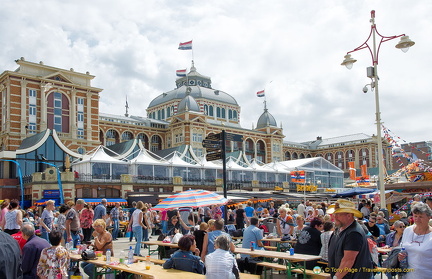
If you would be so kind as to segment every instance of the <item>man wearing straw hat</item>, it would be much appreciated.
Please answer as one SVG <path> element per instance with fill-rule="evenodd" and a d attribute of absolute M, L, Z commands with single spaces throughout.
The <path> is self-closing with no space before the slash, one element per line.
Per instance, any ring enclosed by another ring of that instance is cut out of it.
<path fill-rule="evenodd" d="M 355 203 L 340 198 L 336 203 L 332 205 L 328 208 L 327 213 L 334 216 L 336 228 L 330 239 L 328 252 L 329 258 L 328 269 L 325 270 L 332 274 L 333 278 L 356 279 L 371 278 L 373 268 L 371 254 L 368 247 L 368 244 L 364 230 L 357 222 L 354 217 L 362 218 L 362 213 L 356 209 Z"/>

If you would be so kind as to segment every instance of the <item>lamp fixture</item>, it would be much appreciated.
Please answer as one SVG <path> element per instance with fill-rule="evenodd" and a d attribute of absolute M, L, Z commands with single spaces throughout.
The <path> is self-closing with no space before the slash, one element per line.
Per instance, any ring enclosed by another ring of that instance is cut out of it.
<path fill-rule="evenodd" d="M 346 67 L 347 69 L 351 69 L 353 66 L 353 65 L 357 60 L 353 58 L 352 58 L 350 54 L 347 54 L 343 57 L 345 58 L 341 64 L 342 65 Z"/>
<path fill-rule="evenodd" d="M 415 42 L 409 39 L 409 36 L 402 36 L 400 40 L 396 46 L 395 47 L 402 50 L 405 54 L 409 49 L 409 48 L 415 44 Z"/>

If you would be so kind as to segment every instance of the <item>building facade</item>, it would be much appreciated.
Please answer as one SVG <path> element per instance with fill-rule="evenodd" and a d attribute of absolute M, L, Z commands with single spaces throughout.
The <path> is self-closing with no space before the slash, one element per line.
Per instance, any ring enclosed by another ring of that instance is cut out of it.
<path fill-rule="evenodd" d="M 237 161 L 249 166 L 256 161 L 259 165 L 306 158 L 321 157 L 348 173 L 348 162 L 354 161 L 357 168 L 365 164 L 370 168 L 376 168 L 376 137 L 359 134 L 326 139 L 319 137 L 315 140 L 301 143 L 284 141 L 284 131 L 266 107 L 258 119 L 256 127 L 252 129 L 246 129 L 240 125 L 241 108 L 233 96 L 223 91 L 212 88 L 212 78 L 199 74 L 193 63 L 188 74 L 175 80 L 176 89 L 162 93 L 151 101 L 147 109 L 147 116 L 119 115 L 108 114 L 99 112 L 99 100 L 102 89 L 91 86 L 92 75 L 53 67 L 38 63 L 29 62 L 22 58 L 15 61 L 19 67 L 14 71 L 4 71 L 0 76 L 1 109 L 0 156 L 0 187 L 7 198 L 17 176 L 17 168 L 20 168 L 24 177 L 29 177 L 26 186 L 26 196 L 32 199 L 43 198 L 41 192 L 48 187 L 57 187 L 44 182 L 44 175 L 39 176 L 34 174 L 47 172 L 46 162 L 61 168 L 68 182 L 66 188 L 69 198 L 82 197 L 83 191 L 92 197 L 120 195 L 124 197 L 127 193 L 146 188 L 125 178 L 115 185 L 106 185 L 105 181 L 95 182 L 90 179 L 82 179 L 87 173 L 79 174 L 79 178 L 74 176 L 72 170 L 75 162 L 84 159 L 101 145 L 109 148 L 108 154 L 118 159 L 133 159 L 132 150 L 140 146 L 161 157 L 174 151 L 187 150 L 187 157 L 196 160 L 207 154 L 201 143 L 207 136 L 219 133 L 223 130 L 230 133 L 243 135 L 243 142 L 227 141 L 227 155 Z M 385 163 L 388 169 L 392 169 L 391 153 L 388 149 L 385 153 Z M 167 190 L 174 190 L 174 185 L 165 185 Z M 146 191 L 156 188 L 150 184 Z M 322 181 L 322 185 L 330 185 L 330 177 L 328 183 Z M 72 161 L 72 169 L 67 163 Z"/>

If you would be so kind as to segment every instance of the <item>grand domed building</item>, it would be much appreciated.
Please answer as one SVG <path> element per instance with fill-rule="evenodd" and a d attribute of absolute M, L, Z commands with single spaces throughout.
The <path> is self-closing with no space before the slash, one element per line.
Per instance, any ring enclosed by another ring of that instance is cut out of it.
<path fill-rule="evenodd" d="M 242 127 L 240 123 L 241 108 L 234 96 L 222 90 L 213 88 L 211 78 L 200 74 L 193 63 L 188 74 L 175 80 L 175 89 L 162 93 L 149 103 L 146 116 L 122 115 L 115 115 L 99 112 L 99 95 L 102 89 L 91 86 L 92 75 L 53 67 L 38 63 L 29 62 L 22 58 L 15 61 L 20 66 L 14 71 L 4 71 L 0 77 L 1 106 L 0 163 L 1 169 L 0 186 L 0 199 L 16 195 L 21 192 L 17 188 L 19 176 L 23 177 L 24 199 L 33 202 L 47 198 L 46 194 L 60 188 L 65 200 L 79 198 L 120 197 L 124 199 L 138 193 L 165 193 L 191 188 L 207 188 L 211 190 L 219 190 L 223 187 L 220 161 L 209 162 L 205 160 L 206 150 L 202 144 L 203 139 L 222 131 L 243 136 L 242 141 L 226 141 L 226 148 L 228 172 L 228 187 L 258 191 L 278 188 L 286 192 L 298 190 L 297 185 L 291 182 L 290 171 L 297 170 L 306 170 L 306 184 L 313 186 L 308 191 L 323 191 L 343 187 L 343 177 L 348 168 L 348 162 L 354 161 L 356 168 L 366 164 L 372 171 L 376 166 L 376 138 L 362 134 L 350 135 L 327 139 L 319 137 L 311 141 L 300 143 L 284 141 L 284 131 L 264 105 L 262 115 L 257 115 L 256 127 L 249 129 Z M 391 155 L 386 151 L 386 165 L 391 170 Z"/>

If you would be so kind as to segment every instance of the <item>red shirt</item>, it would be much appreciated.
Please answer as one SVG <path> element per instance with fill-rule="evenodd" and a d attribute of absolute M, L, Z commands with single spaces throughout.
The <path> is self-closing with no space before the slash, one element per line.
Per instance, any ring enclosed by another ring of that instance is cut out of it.
<path fill-rule="evenodd" d="M 11 235 L 18 243 L 20 247 L 21 253 L 23 248 L 23 247 L 26 243 L 27 242 L 22 236 L 22 232 L 20 231 L 16 233 Z"/>

